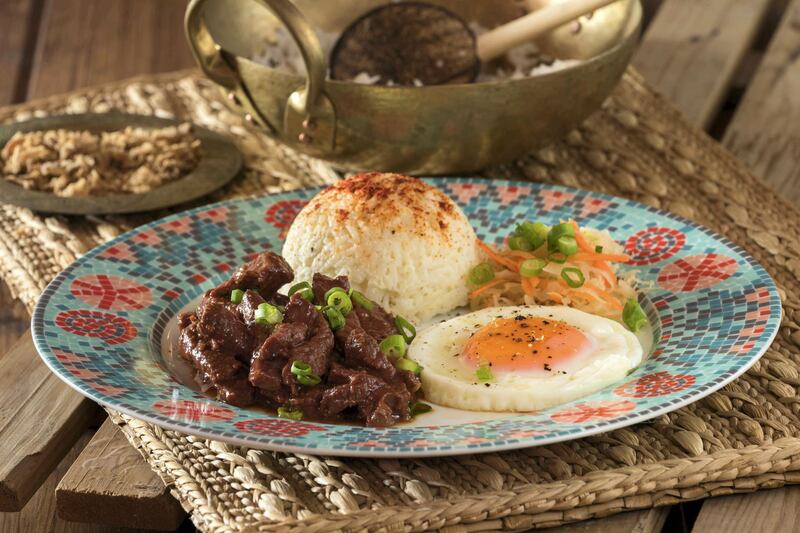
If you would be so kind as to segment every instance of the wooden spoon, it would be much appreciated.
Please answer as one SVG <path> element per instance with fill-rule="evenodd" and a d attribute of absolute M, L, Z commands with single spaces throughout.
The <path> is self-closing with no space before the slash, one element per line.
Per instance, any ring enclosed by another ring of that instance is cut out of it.
<path fill-rule="evenodd" d="M 348 26 L 339 38 L 331 54 L 331 78 L 339 80 L 351 80 L 360 75 L 379 76 L 378 83 L 392 82 L 397 85 L 431 85 L 473 82 L 480 69 L 480 64 L 499 57 L 510 49 L 540 37 L 580 16 L 620 0 L 571 0 L 567 2 L 552 0 L 546 6 L 476 37 L 464 20 L 445 8 L 421 2 L 400 2 L 381 6 L 366 13 Z"/>

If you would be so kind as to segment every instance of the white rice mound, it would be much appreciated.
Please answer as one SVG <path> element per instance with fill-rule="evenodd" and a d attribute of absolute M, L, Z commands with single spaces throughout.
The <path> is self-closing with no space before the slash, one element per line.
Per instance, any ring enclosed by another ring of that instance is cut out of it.
<path fill-rule="evenodd" d="M 352 176 L 322 191 L 303 208 L 288 231 L 282 254 L 295 271 L 295 282 L 311 280 L 314 273 L 319 272 L 331 276 L 348 275 L 351 286 L 388 310 L 417 324 L 468 303 L 467 277 L 471 269 L 481 258 L 473 229 L 461 209 L 440 190 L 417 179 L 397 174 L 381 173 L 366 173 Z"/>

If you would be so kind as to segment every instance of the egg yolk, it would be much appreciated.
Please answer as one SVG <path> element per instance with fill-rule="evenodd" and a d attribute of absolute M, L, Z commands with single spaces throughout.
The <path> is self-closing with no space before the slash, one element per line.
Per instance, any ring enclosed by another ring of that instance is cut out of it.
<path fill-rule="evenodd" d="M 591 349 L 593 341 L 580 330 L 562 321 L 538 316 L 527 316 L 520 315 L 510 318 L 496 319 L 472 334 L 460 355 L 472 366 L 488 364 L 495 370 L 524 370 L 555 371 L 555 367 L 568 362 Z"/>

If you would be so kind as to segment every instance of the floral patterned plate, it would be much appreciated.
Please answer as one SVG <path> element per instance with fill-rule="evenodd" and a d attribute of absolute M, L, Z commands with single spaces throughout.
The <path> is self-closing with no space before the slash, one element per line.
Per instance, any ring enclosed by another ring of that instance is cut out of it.
<path fill-rule="evenodd" d="M 546 410 L 523 414 L 472 413 L 438 407 L 408 425 L 379 429 L 280 419 L 262 410 L 238 408 L 214 400 L 185 385 L 170 373 L 162 347 L 176 315 L 253 254 L 268 249 L 280 251 L 282 238 L 296 213 L 319 190 L 308 189 L 245 200 L 234 200 L 189 211 L 145 225 L 87 253 L 48 285 L 35 310 L 32 326 L 36 346 L 47 365 L 73 388 L 99 403 L 166 428 L 241 445 L 285 451 L 350 456 L 435 456 L 507 450 L 577 438 L 641 422 L 702 398 L 740 375 L 764 353 L 777 331 L 782 311 L 776 287 L 766 271 L 738 246 L 700 226 L 667 213 L 620 198 L 556 186 L 462 178 L 429 179 L 459 203 L 484 241 L 499 243 L 515 223 L 528 217 L 550 223 L 572 217 L 585 226 L 609 230 L 613 237 L 624 244 L 643 288 L 641 300 L 653 328 L 653 349 L 644 363 L 625 379 L 594 394 Z"/>

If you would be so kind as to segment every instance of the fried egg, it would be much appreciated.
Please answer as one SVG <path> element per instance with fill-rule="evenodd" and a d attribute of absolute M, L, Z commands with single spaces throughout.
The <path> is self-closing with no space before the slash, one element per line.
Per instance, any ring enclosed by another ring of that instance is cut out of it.
<path fill-rule="evenodd" d="M 564 306 L 512 306 L 488 308 L 453 318 L 431 326 L 421 332 L 409 348 L 408 356 L 424 367 L 421 377 L 425 398 L 433 403 L 466 410 L 487 411 L 533 411 L 570 401 L 597 391 L 623 378 L 643 360 L 643 348 L 638 338 L 618 322 Z"/>

